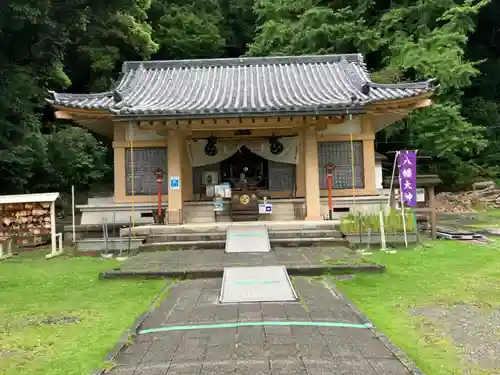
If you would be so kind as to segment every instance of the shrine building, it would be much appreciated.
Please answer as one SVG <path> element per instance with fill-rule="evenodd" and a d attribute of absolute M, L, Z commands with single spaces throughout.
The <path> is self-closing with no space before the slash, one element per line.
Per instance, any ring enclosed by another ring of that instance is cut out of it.
<path fill-rule="evenodd" d="M 339 55 L 273 57 L 163 61 L 125 62 L 118 83 L 107 92 L 84 94 L 51 93 L 49 101 L 56 110 L 56 117 L 71 120 L 90 130 L 113 140 L 114 160 L 114 197 L 89 199 L 88 204 L 79 207 L 82 212 L 82 224 L 97 224 L 106 216 L 108 221 L 128 222 L 130 215 L 136 223 L 150 223 L 159 197 L 155 170 L 162 170 L 165 174 L 161 200 L 168 214 L 168 223 L 182 223 L 241 220 L 322 220 L 327 210 L 327 188 L 326 167 L 333 167 L 333 204 L 336 216 L 356 209 L 377 209 L 388 200 L 381 194 L 382 176 L 378 153 L 374 149 L 375 134 L 419 108 L 430 106 L 434 88 L 431 81 L 413 83 L 381 84 L 372 81 L 362 56 L 358 54 Z M 235 202 L 241 205 L 248 198 L 251 207 L 263 202 L 272 203 L 272 212 L 263 219 L 250 210 L 237 218 Z M 231 195 L 224 202 L 222 211 L 214 213 L 214 186 L 225 183 L 231 187 Z"/>

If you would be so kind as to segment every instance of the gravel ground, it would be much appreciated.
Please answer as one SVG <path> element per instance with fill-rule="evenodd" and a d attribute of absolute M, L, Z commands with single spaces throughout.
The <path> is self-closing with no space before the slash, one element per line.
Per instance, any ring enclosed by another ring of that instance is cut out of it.
<path fill-rule="evenodd" d="M 500 375 L 500 306 L 489 308 L 481 308 L 474 306 L 465 304 L 461 304 L 448 308 L 441 306 L 434 306 L 422 307 L 412 310 L 411 315 L 424 317 L 430 321 L 439 334 L 451 341 L 459 349 L 463 363 L 468 368 L 464 371 L 464 375 L 475 373 L 481 371 L 490 375 Z"/>

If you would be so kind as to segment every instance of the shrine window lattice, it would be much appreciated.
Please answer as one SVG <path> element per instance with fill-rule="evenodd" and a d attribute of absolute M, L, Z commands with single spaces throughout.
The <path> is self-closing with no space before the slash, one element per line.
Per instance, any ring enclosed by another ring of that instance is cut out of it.
<path fill-rule="evenodd" d="M 162 186 L 162 194 L 168 194 L 168 189 L 167 178 L 168 174 L 167 165 L 167 147 L 159 147 L 157 148 L 133 148 L 133 167 L 132 164 L 132 153 L 130 148 L 125 149 L 126 189 L 127 195 L 132 195 L 132 177 L 133 181 L 134 195 L 154 195 L 158 193 L 155 175 L 153 171 L 158 168 L 162 169 L 165 173 L 165 181 Z"/>
<path fill-rule="evenodd" d="M 335 168 L 334 170 L 333 189 L 345 189 L 352 188 L 352 183 L 353 179 L 352 174 L 352 162 L 354 158 L 354 174 L 355 188 L 364 188 L 363 149 L 362 141 L 354 141 L 351 148 L 351 142 L 345 141 L 340 141 L 336 142 L 322 142 L 318 143 L 318 152 L 319 180 L 321 189 L 327 189 L 326 166 L 331 163 Z"/>

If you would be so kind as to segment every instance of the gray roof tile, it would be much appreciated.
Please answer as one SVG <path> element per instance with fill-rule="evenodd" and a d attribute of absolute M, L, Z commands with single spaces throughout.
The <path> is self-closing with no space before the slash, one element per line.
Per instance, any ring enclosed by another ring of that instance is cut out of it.
<path fill-rule="evenodd" d="M 191 118 L 231 116 L 330 114 L 361 111 L 364 105 L 378 101 L 406 98 L 434 91 L 431 81 L 399 84 L 379 84 L 372 82 L 361 54 L 335 55 L 195 60 L 124 62 L 121 79 L 113 90 L 94 94 L 79 94 L 51 93 L 53 97 L 47 101 L 55 105 L 72 108 L 104 110 L 119 116 L 136 116 L 143 117 L 156 116 L 164 118 Z"/>

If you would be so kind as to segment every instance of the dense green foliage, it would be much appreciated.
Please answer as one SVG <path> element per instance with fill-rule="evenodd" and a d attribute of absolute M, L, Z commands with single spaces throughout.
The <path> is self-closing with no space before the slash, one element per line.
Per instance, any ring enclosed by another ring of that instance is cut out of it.
<path fill-rule="evenodd" d="M 497 160 L 500 156 L 500 37 L 496 21 L 500 16 L 500 4 L 481 0 L 264 0 L 114 0 L 104 3 L 93 0 L 35 0 L 27 4 L 20 0 L 11 0 L 0 5 L 0 193 L 23 192 L 52 189 L 64 190 L 74 183 L 82 187 L 106 177 L 106 145 L 85 130 L 56 123 L 44 103 L 47 89 L 85 92 L 108 89 L 116 78 L 122 62 L 133 59 L 168 59 L 274 55 L 285 54 L 364 53 L 375 79 L 383 83 L 436 78 L 439 87 L 433 107 L 418 111 L 398 124 L 378 134 L 377 147 L 381 152 L 403 148 L 415 149 L 433 158 L 432 169 L 437 170 L 450 189 L 461 188 L 480 178 L 498 178 L 500 173 Z"/>

